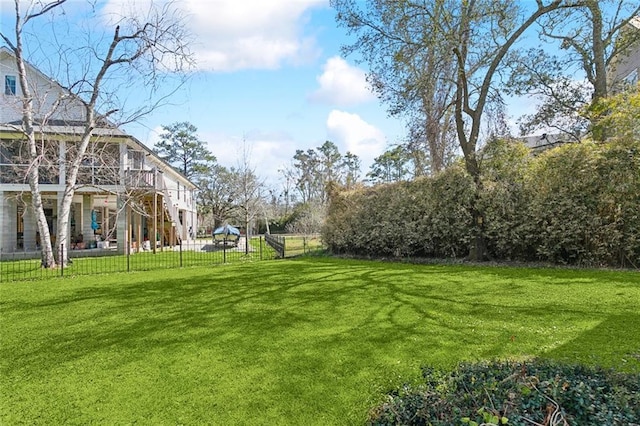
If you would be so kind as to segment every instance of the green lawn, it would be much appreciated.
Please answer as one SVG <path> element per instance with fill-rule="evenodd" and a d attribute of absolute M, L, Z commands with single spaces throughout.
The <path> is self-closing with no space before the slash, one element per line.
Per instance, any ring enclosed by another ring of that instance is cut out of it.
<path fill-rule="evenodd" d="M 417 379 L 420 366 L 449 367 L 462 360 L 535 356 L 609 366 L 640 372 L 640 275 L 636 272 L 590 271 L 485 267 L 416 265 L 321 258 L 299 259 L 24 282 L 0 284 L 0 424 L 151 424 L 155 425 L 200 424 L 258 424 L 325 425 L 362 424 L 369 409 L 391 388 Z"/>
<path fill-rule="evenodd" d="M 285 235 L 285 257 L 292 257 L 322 251 L 324 248 L 319 235 L 311 235 L 307 236 L 299 235 Z"/>

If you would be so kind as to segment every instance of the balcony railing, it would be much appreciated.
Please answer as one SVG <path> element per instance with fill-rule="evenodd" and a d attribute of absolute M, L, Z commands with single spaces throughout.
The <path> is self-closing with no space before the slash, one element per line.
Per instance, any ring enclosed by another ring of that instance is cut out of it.
<path fill-rule="evenodd" d="M 154 170 L 126 170 L 125 173 L 125 185 L 130 188 L 137 189 L 159 189 L 156 177 L 158 173 Z"/>

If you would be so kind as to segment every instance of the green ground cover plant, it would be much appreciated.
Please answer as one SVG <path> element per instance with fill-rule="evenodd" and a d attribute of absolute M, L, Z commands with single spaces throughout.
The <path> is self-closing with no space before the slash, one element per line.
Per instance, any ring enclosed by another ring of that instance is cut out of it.
<path fill-rule="evenodd" d="M 435 426 L 466 425 L 472 426 L 487 425 L 529 426 L 534 425 L 559 426 L 573 425 L 590 426 L 623 426 L 636 425 L 640 420 L 640 374 L 622 373 L 609 369 L 539 360 L 515 361 L 498 361 L 462 364 L 451 372 L 438 372 L 428 368 L 423 371 L 424 381 L 421 385 L 404 387 L 391 392 L 385 402 L 371 410 L 368 425 L 426 425 Z"/>
<path fill-rule="evenodd" d="M 404 264 L 316 257 L 84 277 L 0 284 L 0 424 L 249 424 L 364 424 L 371 408 L 379 404 L 390 390 L 421 381 L 421 367 L 448 369 L 463 361 L 498 359 L 524 360 L 536 357 L 640 373 L 640 311 L 640 275 L 636 272 Z"/>

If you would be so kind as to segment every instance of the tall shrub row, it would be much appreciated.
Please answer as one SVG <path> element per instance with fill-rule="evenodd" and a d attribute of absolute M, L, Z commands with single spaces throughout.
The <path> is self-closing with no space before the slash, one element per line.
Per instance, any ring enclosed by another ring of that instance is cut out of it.
<path fill-rule="evenodd" d="M 349 191 L 333 193 L 323 231 L 324 240 L 333 252 L 361 255 L 458 257 L 467 253 L 470 239 L 468 225 L 471 219 L 469 209 L 473 191 L 473 182 L 460 165 L 455 165 L 433 178 L 423 178 L 410 182 L 402 182 Z"/>
<path fill-rule="evenodd" d="M 542 261 L 575 265 L 640 267 L 640 141 L 618 141 L 605 144 L 584 143 L 567 145 L 533 156 L 523 144 L 501 141 L 493 142 L 482 153 L 483 187 L 479 203 L 484 212 L 484 231 L 490 256 L 497 260 Z M 472 233 L 470 211 L 474 188 L 473 183 L 461 165 L 455 165 L 437 176 L 332 194 L 328 215 L 323 232 L 324 241 L 333 252 L 379 256 L 462 257 L 468 253 Z"/>

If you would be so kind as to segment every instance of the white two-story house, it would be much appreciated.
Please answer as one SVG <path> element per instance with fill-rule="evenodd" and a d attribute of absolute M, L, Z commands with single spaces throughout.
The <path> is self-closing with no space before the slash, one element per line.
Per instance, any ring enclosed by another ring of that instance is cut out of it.
<path fill-rule="evenodd" d="M 80 167 L 69 223 L 70 249 L 109 249 L 125 252 L 127 248 L 154 250 L 189 239 L 197 225 L 195 194 L 196 185 L 161 159 L 141 142 L 105 120 L 93 133 L 93 138 Z M 0 253 L 29 252 L 38 250 L 40 242 L 31 201 L 31 194 L 26 172 L 30 166 L 26 153 L 27 145 L 22 129 L 21 92 L 15 58 L 9 49 L 0 46 L 0 80 L 3 84 L 0 100 Z M 41 192 L 50 233 L 55 239 L 58 211 L 65 186 L 67 168 L 75 154 L 83 128 L 84 110 L 79 101 L 64 88 L 31 65 L 27 65 L 29 86 L 34 96 L 34 125 L 43 159 L 39 167 Z"/>

